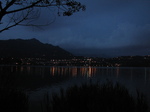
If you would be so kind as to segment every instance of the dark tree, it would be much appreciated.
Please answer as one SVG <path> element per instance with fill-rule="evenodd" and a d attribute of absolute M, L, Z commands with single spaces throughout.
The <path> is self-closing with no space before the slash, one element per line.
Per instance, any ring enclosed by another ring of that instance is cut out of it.
<path fill-rule="evenodd" d="M 44 8 L 55 7 L 59 10 L 57 10 L 58 15 L 69 16 L 76 12 L 80 11 L 81 10 L 85 11 L 85 6 L 80 3 L 73 0 L 4 0 L 0 1 L 0 33 L 13 27 L 18 25 L 31 26 L 35 26 L 39 24 L 33 24 L 32 22 L 39 17 L 42 12 L 41 10 Z M 7 17 L 8 17 L 7 24 L 4 24 L 4 18 Z M 50 23 L 46 23 L 47 26 Z"/>

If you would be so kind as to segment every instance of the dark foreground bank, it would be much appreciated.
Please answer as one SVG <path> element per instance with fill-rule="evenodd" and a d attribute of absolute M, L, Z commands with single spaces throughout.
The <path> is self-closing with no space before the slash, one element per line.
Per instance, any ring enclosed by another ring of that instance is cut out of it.
<path fill-rule="evenodd" d="M 146 100 L 146 97 L 142 94 L 140 94 L 137 90 L 137 96 L 133 96 L 129 94 L 128 90 L 123 86 L 119 84 L 114 84 L 110 82 L 107 82 L 109 83 L 98 85 L 100 84 L 84 84 L 81 86 L 80 87 L 76 86 L 71 87 L 66 90 L 61 89 L 60 92 L 60 94 L 54 94 L 53 93 L 51 101 L 49 98 L 49 97 L 48 93 L 45 98 L 45 100 L 43 104 L 43 112 L 84 112 L 82 111 L 89 112 L 147 112 L 148 110 L 148 104 Z"/>
<path fill-rule="evenodd" d="M 41 104 L 41 112 L 84 112 L 82 111 L 91 112 L 148 112 L 148 104 L 145 96 L 137 91 L 137 96 L 132 96 L 125 87 L 117 83 L 118 84 L 113 84 L 112 82 L 108 82 L 104 84 L 94 84 L 92 83 L 84 84 L 81 86 L 72 86 L 65 90 L 61 89 L 59 94 L 53 94 L 51 98 L 49 94 L 45 94 L 45 98 Z M 0 91 L 0 104 L 1 104 L 0 108 L 0 112 L 6 112 L 10 111 L 21 112 L 28 112 L 29 102 L 28 103 L 28 98 L 25 93 L 16 89 L 8 88 L 9 87 L 6 88 L 1 86 Z"/>

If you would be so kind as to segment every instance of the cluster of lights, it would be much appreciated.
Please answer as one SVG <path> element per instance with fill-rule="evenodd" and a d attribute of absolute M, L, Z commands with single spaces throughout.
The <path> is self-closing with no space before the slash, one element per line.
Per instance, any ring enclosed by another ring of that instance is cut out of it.
<path fill-rule="evenodd" d="M 39 65 L 56 66 L 92 66 L 109 67 L 118 67 L 125 66 L 122 64 L 130 64 L 132 66 L 133 63 L 138 61 L 141 62 L 145 62 L 149 67 L 150 65 L 149 63 L 149 65 L 146 63 L 150 62 L 150 55 L 141 57 L 136 56 L 138 57 L 131 56 L 111 58 L 110 59 L 102 58 L 92 58 L 82 57 L 78 58 L 80 57 L 75 57 L 71 59 L 53 59 L 37 58 L 13 58 L 15 57 L 7 58 L 0 58 L 0 64 L 4 64 L 7 65 L 5 64 L 9 65 L 7 64 L 13 65 L 11 64 L 18 65 Z"/>

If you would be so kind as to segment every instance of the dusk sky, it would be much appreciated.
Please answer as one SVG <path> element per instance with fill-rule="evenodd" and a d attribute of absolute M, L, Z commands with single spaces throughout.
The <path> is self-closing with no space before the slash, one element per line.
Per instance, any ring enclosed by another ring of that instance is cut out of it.
<path fill-rule="evenodd" d="M 134 55 L 150 55 L 150 0 L 76 0 L 86 5 L 86 11 L 82 12 L 75 13 L 69 17 L 59 16 L 58 18 L 55 8 L 44 10 L 41 19 L 37 23 L 41 23 L 46 20 L 55 21 L 48 26 L 39 28 L 27 27 L 18 26 L 11 29 L 7 31 L 0 33 L 0 39 L 14 39 L 19 38 L 26 39 L 35 38 L 44 43 L 48 43 L 50 44 L 59 46 L 67 50 L 76 55 L 90 56 L 111 57 L 119 56 Z"/>

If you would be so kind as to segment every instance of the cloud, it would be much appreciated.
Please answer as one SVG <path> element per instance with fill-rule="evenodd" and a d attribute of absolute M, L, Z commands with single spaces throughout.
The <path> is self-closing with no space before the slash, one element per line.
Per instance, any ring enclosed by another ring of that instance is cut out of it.
<path fill-rule="evenodd" d="M 112 35 L 109 39 L 109 43 L 110 42 L 114 43 L 112 47 L 116 47 L 129 46 L 133 45 L 136 46 L 136 45 L 141 46 L 149 46 L 150 37 L 149 39 L 150 33 L 150 25 L 148 24 L 147 24 L 143 26 L 136 25 L 134 24 L 125 23 L 123 24 L 118 25 L 118 28 L 117 29 L 113 31 Z"/>
<path fill-rule="evenodd" d="M 60 45 L 63 47 L 76 55 L 94 56 L 109 57 L 121 56 L 128 55 L 148 55 L 150 52 L 150 43 L 149 45 L 150 39 L 150 24 L 147 24 L 143 25 L 143 26 L 130 23 L 121 23 L 114 29 L 108 38 L 100 38 L 92 37 L 84 38 L 81 36 L 77 38 L 65 40 L 62 42 L 65 42 Z"/>
<path fill-rule="evenodd" d="M 55 11 L 52 7 L 51 11 L 47 17 L 47 13 L 43 12 L 41 19 L 35 22 L 41 23 L 45 20 L 47 21 L 52 19 L 56 17 L 55 22 L 46 27 L 41 27 L 45 30 L 33 30 L 32 28 L 16 27 L 5 32 L 0 35 L 0 37 L 15 38 L 36 38 L 45 43 L 49 43 L 54 45 L 58 45 L 68 50 L 73 51 L 76 53 L 87 54 L 91 54 L 112 55 L 123 55 L 132 53 L 135 54 L 145 53 L 149 50 L 150 34 L 150 16 L 149 12 L 150 8 L 150 1 L 146 0 L 93 0 L 95 1 L 89 0 L 77 0 L 86 5 L 88 9 L 84 12 L 80 12 L 76 13 L 69 17 L 57 17 L 52 14 L 54 10 Z"/>

